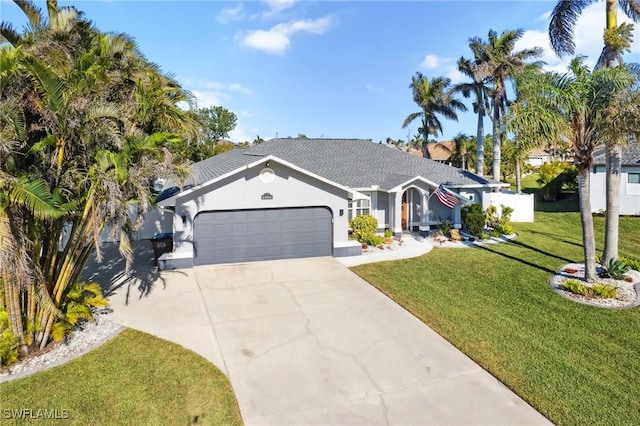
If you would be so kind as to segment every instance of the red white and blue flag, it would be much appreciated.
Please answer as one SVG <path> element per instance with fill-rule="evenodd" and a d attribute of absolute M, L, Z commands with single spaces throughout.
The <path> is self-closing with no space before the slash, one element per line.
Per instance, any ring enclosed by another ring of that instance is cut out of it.
<path fill-rule="evenodd" d="M 441 183 L 437 189 L 436 189 L 434 193 L 442 204 L 451 209 L 453 209 L 457 205 L 459 201 L 452 191 L 445 188 Z"/>

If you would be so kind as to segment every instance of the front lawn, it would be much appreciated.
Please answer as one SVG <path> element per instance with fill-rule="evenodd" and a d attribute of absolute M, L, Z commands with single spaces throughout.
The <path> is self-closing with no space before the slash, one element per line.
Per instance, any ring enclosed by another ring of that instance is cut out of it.
<path fill-rule="evenodd" d="M 420 258 L 364 265 L 352 269 L 391 297 L 467 354 L 555 423 L 564 425 L 587 424 L 640 425 L 640 309 L 614 310 L 578 304 L 556 294 L 549 286 L 549 278 L 562 264 L 582 261 L 580 223 L 578 213 L 536 212 L 535 224 L 514 224 L 519 236 L 514 243 L 467 249 L 436 249 Z M 640 253 L 640 217 L 622 217 L 620 225 L 620 254 L 637 257 Z M 604 219 L 595 217 L 598 251 L 602 250 Z"/>
<path fill-rule="evenodd" d="M 22 409 L 23 415 L 34 417 L 38 415 L 38 410 L 49 410 L 48 414 L 68 419 L 61 420 L 41 420 L 37 422 L 77 425 L 184 425 L 191 424 L 214 425 L 242 425 L 234 393 L 229 382 L 222 372 L 202 357 L 180 346 L 138 331 L 128 329 L 95 350 L 59 367 L 23 379 L 0 384 L 0 406 L 2 410 L 2 424 L 30 424 L 33 420 L 9 419 Z"/>

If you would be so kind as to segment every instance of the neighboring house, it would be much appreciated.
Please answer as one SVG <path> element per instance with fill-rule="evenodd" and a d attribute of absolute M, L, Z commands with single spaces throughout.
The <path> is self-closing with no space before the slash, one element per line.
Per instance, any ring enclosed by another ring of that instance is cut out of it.
<path fill-rule="evenodd" d="M 427 144 L 427 149 L 432 160 L 445 164 L 451 165 L 451 161 L 450 161 L 452 154 L 455 150 L 455 141 L 443 141 L 436 143 L 431 143 Z M 412 149 L 410 153 L 418 157 L 423 157 L 422 150 L 416 149 Z"/>
<path fill-rule="evenodd" d="M 161 265 L 168 268 L 208 264 L 316 256 L 344 256 L 361 254 L 361 245 L 349 239 L 349 221 L 356 216 L 369 213 L 378 219 L 380 233 L 388 229 L 398 236 L 403 230 L 426 231 L 437 226 L 441 219 L 450 219 L 457 227 L 461 227 L 461 207 L 465 202 L 482 202 L 482 194 L 506 184 L 364 140 L 352 139 L 287 139 L 271 139 L 249 149 L 236 149 L 210 158 L 195 164 L 192 177 L 182 191 L 158 203 L 159 208 L 174 215 L 173 228 L 163 230 L 174 234 L 174 253 L 162 255 Z M 441 184 L 452 190 L 461 201 L 454 209 L 449 209 L 431 194 Z"/>
<path fill-rule="evenodd" d="M 635 142 L 622 147 L 622 165 L 620 177 L 620 208 L 619 213 L 622 215 L 631 215 L 640 216 L 640 142 Z M 594 152 L 594 164 L 590 178 L 590 196 L 592 212 L 594 213 L 606 210 L 606 167 L 605 146 L 599 146 Z"/>
<path fill-rule="evenodd" d="M 573 161 L 573 152 L 569 150 L 570 151 L 553 148 L 545 149 L 539 148 L 535 148 L 530 151 L 528 157 L 528 161 L 531 166 L 536 167 L 542 166 L 543 164 L 555 161 L 564 161 L 572 163 Z"/>
<path fill-rule="evenodd" d="M 550 153 L 543 149 L 539 148 L 535 148 L 531 150 L 528 156 L 528 161 L 531 166 L 536 167 L 542 166 L 544 164 L 552 161 L 552 157 Z"/>

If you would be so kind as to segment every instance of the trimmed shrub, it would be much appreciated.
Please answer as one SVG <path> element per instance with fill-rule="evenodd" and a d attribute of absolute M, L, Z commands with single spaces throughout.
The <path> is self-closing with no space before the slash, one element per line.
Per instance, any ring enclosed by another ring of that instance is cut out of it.
<path fill-rule="evenodd" d="M 382 245 L 385 241 L 386 240 L 382 237 L 375 234 L 373 234 L 366 237 L 364 242 L 368 245 L 371 246 L 378 246 Z"/>
<path fill-rule="evenodd" d="M 462 219 L 463 223 L 468 231 L 473 235 L 482 239 L 481 235 L 485 233 L 485 215 L 480 204 L 474 203 L 475 204 L 466 205 L 462 207 Z"/>
<path fill-rule="evenodd" d="M 544 201 L 556 201 L 560 196 L 563 186 L 565 186 L 569 189 L 573 189 L 577 188 L 577 168 L 566 162 L 555 161 L 543 164 L 539 169 L 539 177 L 536 182 L 541 186 L 541 193 Z"/>
<path fill-rule="evenodd" d="M 384 235 L 385 239 L 389 239 L 393 237 L 391 230 L 387 228 L 388 229 L 385 229 Z"/>
<path fill-rule="evenodd" d="M 350 222 L 350 226 L 353 231 L 353 238 L 362 243 L 367 243 L 367 239 L 375 235 L 377 229 L 378 223 L 376 218 L 370 215 L 362 215 L 356 217 Z"/>

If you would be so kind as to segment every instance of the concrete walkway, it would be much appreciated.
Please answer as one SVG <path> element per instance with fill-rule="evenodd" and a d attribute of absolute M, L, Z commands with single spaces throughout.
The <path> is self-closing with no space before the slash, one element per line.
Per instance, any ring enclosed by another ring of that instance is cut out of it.
<path fill-rule="evenodd" d="M 149 291 L 141 292 L 129 285 L 123 285 L 110 295 L 113 320 L 176 342 L 199 353 L 223 370 L 231 380 L 245 424 L 335 425 L 340 424 L 466 424 L 549 424 L 547 420 L 480 367 L 417 319 L 331 257 L 194 268 L 187 271 L 165 272 Z"/>

